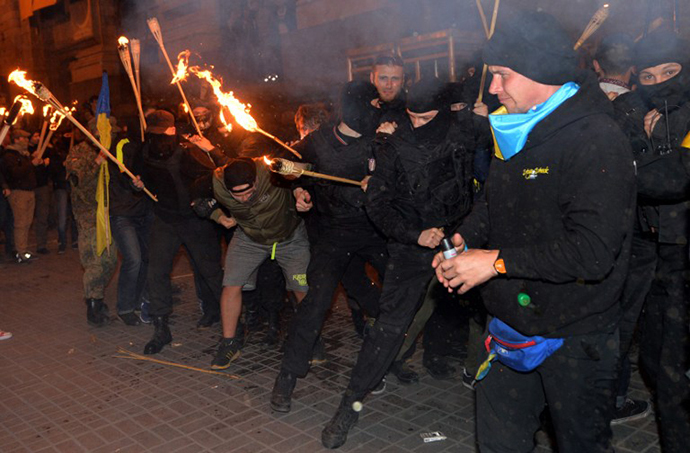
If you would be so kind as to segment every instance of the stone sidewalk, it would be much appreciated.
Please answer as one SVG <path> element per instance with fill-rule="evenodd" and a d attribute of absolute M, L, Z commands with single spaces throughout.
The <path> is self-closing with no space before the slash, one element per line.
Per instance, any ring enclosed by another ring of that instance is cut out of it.
<path fill-rule="evenodd" d="M 241 356 L 224 377 L 138 360 L 115 358 L 120 347 L 140 354 L 154 329 L 150 326 L 128 327 L 118 320 L 100 330 L 87 325 L 81 293 L 81 272 L 76 249 L 58 257 L 54 252 L 28 265 L 0 264 L 0 328 L 15 333 L 12 339 L 0 342 L 0 451 L 5 453 L 32 452 L 181 452 L 325 452 L 320 442 L 320 431 L 334 412 L 361 343 L 352 328 L 345 301 L 338 298 L 324 332 L 329 361 L 298 382 L 290 414 L 273 413 L 268 404 L 272 385 L 279 368 L 281 353 L 260 343 L 260 334 L 250 338 Z M 413 358 L 412 367 L 422 375 L 419 385 L 402 386 L 392 377 L 384 394 L 367 398 L 358 425 L 353 430 L 342 452 L 474 452 L 474 393 L 462 386 L 460 380 L 436 381 L 424 372 L 419 351 Z M 172 321 L 173 343 L 154 358 L 208 369 L 221 328 L 199 331 L 194 327 L 200 314 L 186 257 L 176 264 L 174 281 L 182 288 Z M 654 417 L 615 427 L 615 445 L 618 452 L 659 452 Z M 424 445 L 419 433 L 441 430 L 449 439 Z M 648 397 L 638 375 L 633 380 L 633 397 Z M 540 433 L 538 452 L 551 452 L 547 436 Z M 109 286 L 107 302 L 114 312 L 115 281 Z"/>

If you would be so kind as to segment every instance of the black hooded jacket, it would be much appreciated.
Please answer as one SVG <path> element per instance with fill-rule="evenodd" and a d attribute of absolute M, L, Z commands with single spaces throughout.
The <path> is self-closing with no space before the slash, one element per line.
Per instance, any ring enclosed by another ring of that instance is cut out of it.
<path fill-rule="evenodd" d="M 297 147 L 303 157 L 303 161 L 313 165 L 313 171 L 354 180 L 361 181 L 368 173 L 369 158 L 373 158 L 373 144 L 370 137 L 350 138 L 338 133 L 334 124 L 324 126 L 308 135 Z M 321 216 L 319 217 L 325 221 L 329 218 L 336 218 L 340 219 L 360 217 L 365 219 L 366 215 L 363 208 L 366 196 L 360 187 L 353 185 L 315 178 L 304 177 L 300 179 L 299 184 L 309 190 L 313 198 L 315 208 Z"/>
<path fill-rule="evenodd" d="M 631 240 L 635 190 L 633 160 L 629 145 L 612 117 L 612 105 L 600 89 L 593 74 L 583 74 L 575 81 L 582 86 L 580 90 L 534 127 L 523 150 L 507 161 L 493 159 L 485 189 L 485 200 L 479 200 L 459 231 L 470 248 L 497 249 L 504 260 L 507 273 L 489 280 L 482 288 L 483 300 L 489 312 L 523 334 L 562 337 L 598 332 L 612 332 L 618 319 L 620 295 L 627 272 Z M 517 303 L 520 292 L 532 298 L 527 308 Z"/>
<path fill-rule="evenodd" d="M 673 244 L 687 244 L 690 225 L 688 217 L 690 213 L 690 177 L 685 164 L 690 164 L 690 144 L 682 145 L 690 130 L 690 101 L 659 111 L 662 115 L 649 138 L 644 129 L 644 117 L 652 109 L 637 92 L 633 91 L 620 96 L 613 101 L 617 120 L 631 144 L 637 169 L 638 213 L 640 231 L 644 232 L 657 231 L 659 242 Z"/>
<path fill-rule="evenodd" d="M 473 140 L 470 132 L 461 128 L 459 124 L 451 120 L 445 131 L 434 135 L 433 140 L 420 140 L 408 120 L 397 128 L 395 133 L 381 142 L 375 149 L 376 167 L 368 185 L 366 211 L 373 223 L 391 240 L 405 244 L 416 244 L 421 232 L 429 228 L 454 227 L 469 210 L 472 197 L 471 189 Z"/>

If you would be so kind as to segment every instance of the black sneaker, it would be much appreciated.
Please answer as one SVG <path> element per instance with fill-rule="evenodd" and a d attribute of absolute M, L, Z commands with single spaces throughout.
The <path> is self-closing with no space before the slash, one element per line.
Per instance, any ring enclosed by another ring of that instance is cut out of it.
<path fill-rule="evenodd" d="M 463 369 L 462 381 L 462 385 L 470 390 L 471 390 L 475 391 L 476 381 L 473 375 L 469 374 L 466 368 Z"/>
<path fill-rule="evenodd" d="M 379 395 L 385 392 L 386 386 L 386 378 L 384 377 L 374 389 L 372 389 L 370 393 L 373 395 Z"/>
<path fill-rule="evenodd" d="M 432 359 L 423 361 L 423 364 L 427 371 L 434 379 L 441 380 L 446 380 L 452 378 L 455 372 L 455 368 L 449 365 L 447 361 L 443 357 L 434 356 Z"/>
<path fill-rule="evenodd" d="M 220 343 L 216 355 L 211 364 L 211 368 L 217 370 L 226 369 L 230 366 L 231 362 L 235 360 L 240 356 L 242 344 L 240 340 L 234 337 L 232 338 L 223 338 Z"/>
<path fill-rule="evenodd" d="M 611 422 L 611 425 L 615 425 L 647 417 L 651 412 L 651 405 L 649 401 L 626 398 L 624 404 L 619 408 L 615 409 L 614 417 Z"/>
<path fill-rule="evenodd" d="M 26 252 L 22 253 L 18 253 L 15 255 L 15 259 L 16 263 L 21 264 L 25 264 L 30 262 L 36 259 L 36 257 L 30 253 L 29 252 Z"/>
<path fill-rule="evenodd" d="M 139 326 L 141 323 L 139 316 L 137 314 L 133 312 L 128 312 L 130 313 L 120 314 L 118 315 L 119 317 L 124 323 L 125 324 L 129 326 Z"/>
<path fill-rule="evenodd" d="M 359 417 L 359 412 L 355 410 L 352 406 L 356 405 L 358 402 L 347 404 L 347 398 L 344 398 L 333 417 L 322 431 L 322 442 L 323 446 L 329 449 L 333 449 L 338 448 L 346 442 L 349 431 L 356 423 Z"/>
<path fill-rule="evenodd" d="M 407 385 L 415 384 L 419 382 L 419 375 L 415 372 L 410 369 L 405 362 L 401 361 L 394 361 L 390 368 L 389 372 L 393 374 L 397 379 L 400 384 Z"/>
<path fill-rule="evenodd" d="M 325 349 L 325 345 L 322 337 L 319 336 L 313 348 L 312 357 L 310 361 L 310 365 L 318 365 L 326 363 L 327 359 Z"/>

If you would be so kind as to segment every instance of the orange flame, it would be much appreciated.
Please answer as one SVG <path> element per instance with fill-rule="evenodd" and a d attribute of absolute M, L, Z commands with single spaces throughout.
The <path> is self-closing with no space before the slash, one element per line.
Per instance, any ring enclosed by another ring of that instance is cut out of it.
<path fill-rule="evenodd" d="M 50 129 L 54 131 L 60 127 L 61 123 L 65 116 L 61 111 L 56 110 L 53 114 L 50 119 Z M 77 109 L 74 107 L 66 110 L 67 114 L 72 114 Z"/>
<path fill-rule="evenodd" d="M 222 107 L 227 108 L 234 117 L 237 123 L 247 130 L 253 132 L 257 130 L 258 126 L 255 120 L 249 113 L 251 105 L 242 103 L 234 97 L 233 92 L 223 92 L 221 89 L 221 82 L 213 76 L 211 72 L 207 70 L 201 70 L 197 67 L 193 67 L 188 69 L 198 77 L 205 80 L 210 84 L 219 103 Z M 220 119 L 227 125 L 223 118 Z"/>
<path fill-rule="evenodd" d="M 50 109 L 51 108 L 50 105 L 45 104 L 43 108 L 43 116 L 46 117 L 49 115 Z"/>
<path fill-rule="evenodd" d="M 177 70 L 170 84 L 174 84 L 180 81 L 185 80 L 188 74 L 187 72 L 190 53 L 190 50 L 185 50 L 178 55 L 178 63 Z"/>
<path fill-rule="evenodd" d="M 7 112 L 6 108 L 4 107 L 0 107 L 0 117 L 4 117 Z"/>
<path fill-rule="evenodd" d="M 232 132 L 233 128 L 232 124 L 228 122 L 225 118 L 222 107 L 219 114 L 219 117 L 224 126 L 225 131 L 229 133 Z"/>
<path fill-rule="evenodd" d="M 189 110 L 186 104 L 184 103 L 181 104 L 181 105 L 184 111 L 184 112 L 188 114 L 189 112 Z"/>
<path fill-rule="evenodd" d="M 17 95 L 19 96 L 15 97 L 14 102 L 20 102 L 22 105 L 20 112 L 18 116 L 22 114 L 33 114 L 34 110 L 33 105 L 30 100 L 23 95 Z"/>
<path fill-rule="evenodd" d="M 8 82 L 13 82 L 22 88 L 30 92 L 35 95 L 37 95 L 37 92 L 35 88 L 35 82 L 31 80 L 26 79 L 26 71 L 22 71 L 18 69 L 10 74 L 8 78 Z M 33 107 L 32 110 L 30 113 L 33 113 Z"/>
<path fill-rule="evenodd" d="M 129 40 L 125 36 L 121 36 L 118 40 L 118 45 L 124 47 L 125 47 L 129 44 Z"/>
<path fill-rule="evenodd" d="M 272 160 L 268 159 L 267 156 L 263 156 L 263 159 L 266 165 L 270 166 L 272 164 Z"/>

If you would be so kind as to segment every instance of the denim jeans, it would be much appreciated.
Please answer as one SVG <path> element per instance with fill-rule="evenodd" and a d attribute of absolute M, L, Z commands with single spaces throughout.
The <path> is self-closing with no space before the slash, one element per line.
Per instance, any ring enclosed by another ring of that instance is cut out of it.
<path fill-rule="evenodd" d="M 131 313 L 141 305 L 141 298 L 145 287 L 149 258 L 148 245 L 150 228 L 153 220 L 153 212 L 143 216 L 110 216 L 112 234 L 118 249 L 121 253 L 122 259 L 118 283 L 117 308 L 119 314 Z"/>

